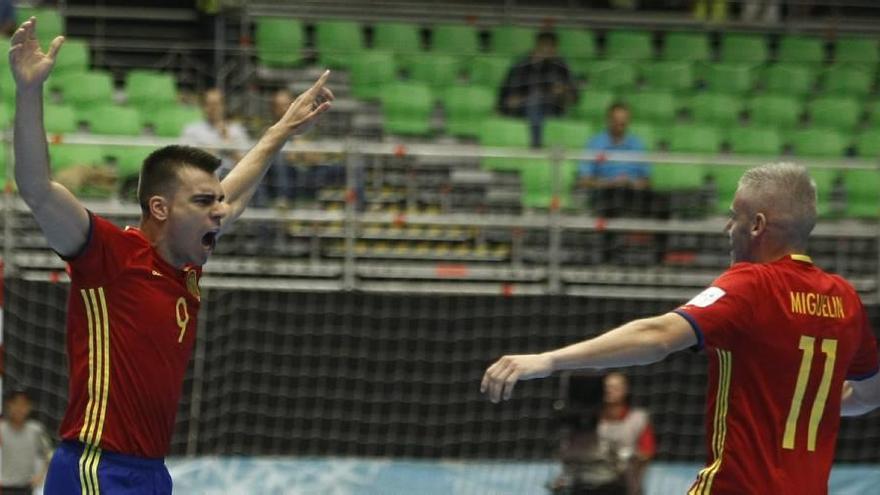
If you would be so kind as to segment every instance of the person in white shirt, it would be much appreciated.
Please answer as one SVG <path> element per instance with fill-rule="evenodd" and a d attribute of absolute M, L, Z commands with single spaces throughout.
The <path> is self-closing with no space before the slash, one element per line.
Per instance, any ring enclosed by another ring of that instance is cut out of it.
<path fill-rule="evenodd" d="M 237 149 L 220 150 L 210 149 L 212 153 L 220 157 L 222 162 L 217 174 L 221 180 L 243 156 L 245 151 L 250 145 L 250 138 L 245 128 L 239 123 L 228 119 L 226 115 L 225 96 L 219 88 L 212 88 L 205 91 L 200 98 L 204 119 L 205 120 L 187 125 L 182 132 L 181 139 L 182 143 L 190 146 L 210 148 L 219 147 L 228 147 Z"/>

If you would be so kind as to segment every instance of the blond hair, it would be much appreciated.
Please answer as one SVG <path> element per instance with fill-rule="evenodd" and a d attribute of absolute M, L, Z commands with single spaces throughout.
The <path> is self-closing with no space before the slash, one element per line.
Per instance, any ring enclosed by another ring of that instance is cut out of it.
<path fill-rule="evenodd" d="M 788 162 L 766 164 L 747 170 L 739 180 L 738 191 L 747 196 L 754 213 L 764 213 L 768 220 L 768 225 L 772 225 L 784 231 L 789 242 L 800 247 L 805 246 L 808 238 L 816 223 L 817 187 L 805 167 Z"/>

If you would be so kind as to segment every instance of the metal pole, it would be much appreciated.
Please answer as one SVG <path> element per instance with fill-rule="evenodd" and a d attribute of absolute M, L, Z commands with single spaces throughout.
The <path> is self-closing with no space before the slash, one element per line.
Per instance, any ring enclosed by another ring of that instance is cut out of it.
<path fill-rule="evenodd" d="M 357 194 L 357 173 L 364 158 L 359 154 L 355 154 L 353 145 L 346 156 L 346 181 L 345 204 L 345 218 L 344 222 L 345 242 L 343 270 L 343 289 L 352 291 L 355 287 L 355 250 L 357 213 L 356 208 L 358 199 Z"/>
<path fill-rule="evenodd" d="M 560 293 L 561 288 L 560 264 L 561 250 L 561 226 L 560 219 L 561 197 L 561 171 L 563 164 L 563 150 L 557 147 L 552 150 L 550 155 L 551 177 L 551 200 L 549 214 L 549 249 L 548 272 L 548 292 L 552 294 Z M 543 164 L 532 164 L 531 166 L 540 166 Z"/>
<path fill-rule="evenodd" d="M 197 323 L 197 336 L 195 345 L 193 373 L 193 383 L 190 401 L 189 428 L 187 440 L 186 456 L 191 457 L 196 456 L 198 449 L 199 425 L 204 379 L 205 351 L 207 335 L 206 323 L 206 319 L 203 313 Z M 209 290 L 204 288 L 200 290 L 201 296 L 206 301 L 211 300 L 208 296 Z"/>

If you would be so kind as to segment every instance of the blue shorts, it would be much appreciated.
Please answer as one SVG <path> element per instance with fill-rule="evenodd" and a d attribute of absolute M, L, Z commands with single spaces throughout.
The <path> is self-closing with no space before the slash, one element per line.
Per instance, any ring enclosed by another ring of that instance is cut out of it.
<path fill-rule="evenodd" d="M 50 463 L 43 493 L 49 495 L 172 495 L 172 480 L 162 459 L 152 459 L 120 454 L 86 446 L 80 442 L 63 441 L 55 452 Z"/>

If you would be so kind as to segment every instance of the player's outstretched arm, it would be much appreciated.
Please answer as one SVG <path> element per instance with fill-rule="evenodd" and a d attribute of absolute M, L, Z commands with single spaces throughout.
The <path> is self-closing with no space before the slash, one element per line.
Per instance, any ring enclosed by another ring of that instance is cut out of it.
<path fill-rule="evenodd" d="M 241 159 L 224 179 L 222 183 L 230 209 L 230 214 L 224 225 L 228 226 L 241 215 L 269 166 L 271 157 L 294 135 L 306 132 L 316 121 L 321 114 L 330 108 L 334 95 L 325 85 L 330 73 L 329 69 L 323 73 L 313 86 L 298 96 L 290 106 L 280 120 L 270 127 L 251 150 Z"/>
<path fill-rule="evenodd" d="M 880 407 L 880 372 L 871 377 L 863 380 L 855 381 L 848 381 L 844 382 L 841 406 L 841 414 L 844 416 L 855 416 L 865 414 L 879 407 Z"/>
<path fill-rule="evenodd" d="M 88 213 L 71 192 L 61 185 L 51 180 L 46 135 L 43 123 L 43 106 L 42 97 L 43 85 L 53 66 L 64 39 L 60 36 L 55 38 L 46 53 L 41 50 L 35 35 L 36 19 L 32 17 L 18 28 L 10 40 L 9 60 L 16 86 L 16 105 L 14 128 L 15 181 L 22 199 L 26 202 L 44 233 L 50 247 L 63 256 L 71 256 L 79 253 L 87 240 L 89 225 Z"/>
<path fill-rule="evenodd" d="M 690 325 L 683 317 L 675 313 L 668 313 L 660 316 L 632 321 L 592 339 L 541 354 L 504 356 L 487 369 L 481 383 L 481 392 L 487 394 L 492 403 L 509 399 L 517 381 L 546 377 L 556 371 L 573 369 L 618 367 L 647 364 L 661 360 L 671 353 L 697 344 L 697 338 Z"/>

